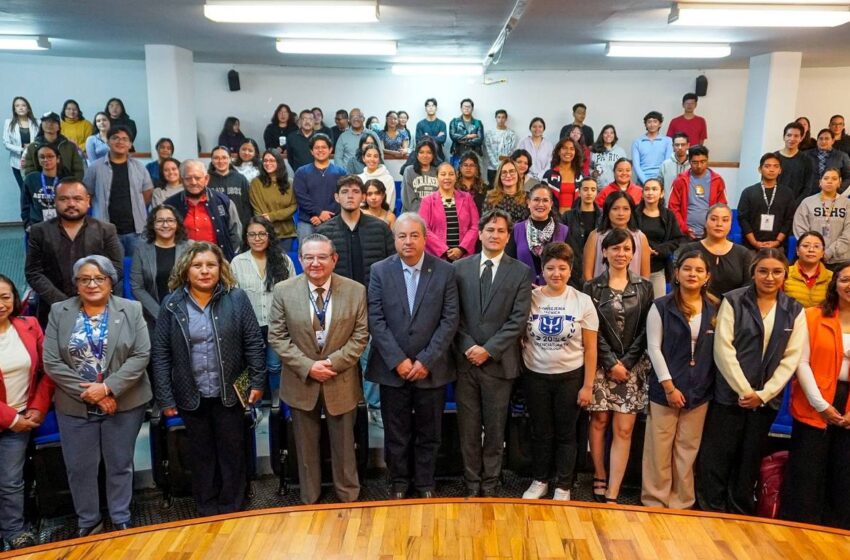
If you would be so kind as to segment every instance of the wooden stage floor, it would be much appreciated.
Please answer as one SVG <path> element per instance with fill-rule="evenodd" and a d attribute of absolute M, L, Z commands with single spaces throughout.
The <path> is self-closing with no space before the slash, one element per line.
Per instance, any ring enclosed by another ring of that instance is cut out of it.
<path fill-rule="evenodd" d="M 376 558 L 384 560 L 407 559 L 562 559 L 567 558 L 654 559 L 813 559 L 850 558 L 850 532 L 791 523 L 736 516 L 574 502 L 468 499 L 436 499 L 294 507 L 264 510 L 136 528 L 127 531 L 56 543 L 13 553 L 0 553 L 0 558 L 88 560 L 126 559 L 131 560 L 166 559 L 290 559 L 319 560 Z"/>

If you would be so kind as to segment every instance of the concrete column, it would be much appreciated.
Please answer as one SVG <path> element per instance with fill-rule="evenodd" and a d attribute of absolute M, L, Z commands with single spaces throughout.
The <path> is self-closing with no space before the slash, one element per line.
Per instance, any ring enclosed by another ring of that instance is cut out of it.
<path fill-rule="evenodd" d="M 743 123 L 738 184 L 734 186 L 729 185 L 728 198 L 733 207 L 737 205 L 740 192 L 748 186 L 758 181 L 760 176 L 757 169 L 760 157 L 766 152 L 779 150 L 783 144 L 782 131 L 784 126 L 796 118 L 796 107 L 802 55 L 800 52 L 774 52 L 750 58 L 746 103 Z"/>
<path fill-rule="evenodd" d="M 197 140 L 197 123 L 194 106 L 194 68 L 192 51 L 170 45 L 145 45 L 145 60 L 148 96 L 148 108 L 152 157 L 156 159 L 155 144 L 160 137 L 167 137 L 173 140 L 175 148 L 175 157 L 180 160 L 198 157 Z"/>

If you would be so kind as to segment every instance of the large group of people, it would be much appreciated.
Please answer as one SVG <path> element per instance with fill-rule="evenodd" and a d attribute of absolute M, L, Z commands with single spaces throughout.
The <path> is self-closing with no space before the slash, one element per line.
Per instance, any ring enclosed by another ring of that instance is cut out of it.
<path fill-rule="evenodd" d="M 21 189 L 21 218 L 27 234 L 26 277 L 37 302 L 33 317 L 23 317 L 20 294 L 10 279 L 0 275 L 0 533 L 13 549 L 35 543 L 23 520 L 23 467 L 28 439 L 54 404 L 80 537 L 103 531 L 97 476 L 102 457 L 111 526 L 129 528 L 134 444 L 149 405 L 165 416 L 181 416 L 189 436 L 193 497 L 202 516 L 234 512 L 246 506 L 244 409 L 258 404 L 268 390 L 291 410 L 302 501 L 308 505 L 320 499 L 322 421 L 328 426 L 334 491 L 341 502 L 358 500 L 360 487 L 354 450 L 355 408 L 365 399 L 373 421 L 382 424 L 391 498 L 433 497 L 447 387 L 454 383 L 464 481 L 468 496 L 499 496 L 504 439 L 512 398 L 520 391 L 529 417 L 533 478 L 523 497 L 568 500 L 575 485 L 580 417 L 588 414 L 594 500 L 618 503 L 639 414 L 647 413 L 641 496 L 644 505 L 753 514 L 755 489 L 769 431 L 788 381 L 794 427 L 780 516 L 850 529 L 850 509 L 840 469 L 850 458 L 850 413 L 847 347 L 850 337 L 850 157 L 843 117 L 837 114 L 812 147 L 807 118 L 784 127 L 784 147 L 760 160 L 761 181 L 742 192 L 738 213 L 743 245 L 729 239 L 734 220 L 722 176 L 710 167 L 706 122 L 694 113 L 698 99 L 690 93 L 664 136 L 658 111 L 645 115 L 646 131 L 626 153 L 610 123 L 594 138 L 581 102 L 554 146 L 543 137 L 544 119 L 533 118 L 526 140 L 507 128 L 508 111 L 495 111 L 496 126 L 486 131 L 469 98 L 448 125 L 437 117 L 437 100 L 425 101 L 426 116 L 410 135 L 405 111 L 388 111 L 383 128 L 358 109 L 336 111 L 334 128 L 325 127 L 319 107 L 295 115 L 286 103 L 277 107 L 263 135 L 264 149 L 243 134 L 237 117 L 228 117 L 208 165 L 197 159 L 176 161 L 171 139 L 156 141 L 156 159 L 145 167 L 132 154 L 137 127 L 116 98 L 88 124 L 74 100 L 37 120 L 25 98 L 17 97 L 3 131 L 13 173 Z M 401 178 L 390 175 L 383 157 L 407 160 Z M 796 237 L 796 263 L 789 265 L 785 248 Z M 120 298 L 123 275 L 129 273 L 130 299 Z"/>

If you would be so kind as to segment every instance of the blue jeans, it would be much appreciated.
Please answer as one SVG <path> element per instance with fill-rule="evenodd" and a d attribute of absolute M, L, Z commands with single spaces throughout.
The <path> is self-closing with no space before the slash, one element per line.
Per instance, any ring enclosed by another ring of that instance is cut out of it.
<path fill-rule="evenodd" d="M 369 409 L 376 409 L 380 410 L 380 385 L 367 380 L 365 379 L 367 368 L 368 360 L 371 350 L 371 337 L 370 337 L 366 347 L 361 355 L 359 359 L 363 380 L 364 399 Z"/>
<path fill-rule="evenodd" d="M 266 344 L 266 364 L 270 393 L 268 396 L 274 407 L 279 401 L 279 393 L 281 382 L 281 374 L 282 366 L 279 355 L 275 351 L 268 342 L 268 326 L 261 327 Z"/>
<path fill-rule="evenodd" d="M 128 234 L 122 234 L 118 236 L 123 248 L 125 257 L 132 257 L 134 253 L 136 247 L 141 241 L 141 235 L 136 233 L 130 233 Z"/>
<path fill-rule="evenodd" d="M 300 248 L 302 242 L 304 238 L 314 233 L 316 228 L 309 222 L 298 221 L 296 227 L 297 236 Z"/>
<path fill-rule="evenodd" d="M 106 473 L 106 488 L 108 509 L 113 524 L 129 523 L 131 519 L 130 506 L 133 490 L 133 463 L 136 439 L 144 418 L 145 406 L 119 412 L 111 416 L 89 416 L 85 418 L 56 413 L 61 437 L 63 457 L 66 464 L 69 485 L 80 529 L 92 527 L 100 523 L 100 509 L 98 485 L 98 472 L 100 460 L 102 455 Z"/>
<path fill-rule="evenodd" d="M 0 431 L 0 536 L 10 541 L 16 538 L 24 532 L 24 483 L 23 472 L 27 446 L 30 438 L 30 432 L 15 433 L 10 430 Z"/>

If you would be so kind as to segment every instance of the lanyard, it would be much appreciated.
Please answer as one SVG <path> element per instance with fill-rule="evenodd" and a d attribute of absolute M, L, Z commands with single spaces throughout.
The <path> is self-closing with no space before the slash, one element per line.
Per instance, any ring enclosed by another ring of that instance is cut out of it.
<path fill-rule="evenodd" d="M 770 215 L 770 210 L 773 203 L 775 199 L 777 186 L 775 186 L 771 189 L 772 191 L 772 196 L 769 202 L 766 194 L 767 190 L 762 182 L 761 184 L 763 199 L 765 204 L 767 208 L 766 214 Z"/>
<path fill-rule="evenodd" d="M 323 308 L 320 313 L 318 309 L 315 299 L 314 299 L 312 290 L 310 290 L 308 284 L 308 295 L 314 312 L 320 324 L 322 330 L 325 330 L 325 326 L 326 312 L 330 303 L 331 299 L 331 289 L 328 289 L 327 296 L 324 300 Z"/>
<path fill-rule="evenodd" d="M 95 343 L 92 323 L 87 313 L 83 310 L 83 324 L 89 346 L 93 354 L 98 361 L 102 361 L 104 356 L 104 352 L 106 340 L 106 331 L 108 324 L 108 309 L 105 309 L 102 315 L 99 327 L 99 333 L 97 343 Z"/>
<path fill-rule="evenodd" d="M 829 211 L 827 211 L 827 207 L 824 200 L 821 197 L 821 205 L 823 210 L 824 218 L 825 222 L 822 228 L 822 233 L 825 238 L 829 238 L 830 230 L 830 222 L 835 205 L 837 201 L 837 195 L 836 198 L 832 200 L 832 203 L 829 208 Z"/>
<path fill-rule="evenodd" d="M 58 182 L 58 176 L 53 178 L 53 184 L 49 186 L 47 184 L 45 175 L 41 172 L 41 193 L 46 199 L 53 200 L 55 196 L 55 188 Z"/>

